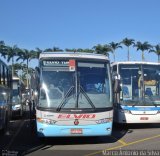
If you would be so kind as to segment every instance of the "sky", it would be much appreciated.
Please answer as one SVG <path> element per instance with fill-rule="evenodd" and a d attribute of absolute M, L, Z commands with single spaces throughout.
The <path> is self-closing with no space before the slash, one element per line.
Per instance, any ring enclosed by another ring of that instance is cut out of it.
<path fill-rule="evenodd" d="M 58 47 L 62 49 L 69 48 L 91 48 L 98 44 L 107 44 L 111 42 L 119 42 L 126 38 L 132 39 L 143 42 L 147 40 L 150 44 L 155 45 L 160 43 L 160 1 L 158 0 L 0 0 L 0 40 L 4 40 L 5 44 L 11 46 L 16 45 L 21 48 L 30 49 L 28 50 L 34 49 L 37 47 L 43 50 L 47 48 Z M 124 45 L 122 49 L 116 49 L 116 61 L 127 61 L 127 49 Z M 130 49 L 131 60 L 141 61 L 141 51 L 137 51 L 135 47 Z M 145 52 L 145 60 L 150 61 L 157 62 L 157 56 L 153 53 Z M 39 64 L 34 60 L 30 62 L 30 66 L 35 66 Z M 113 56 L 111 53 L 110 57 L 111 63 L 113 60 Z"/>

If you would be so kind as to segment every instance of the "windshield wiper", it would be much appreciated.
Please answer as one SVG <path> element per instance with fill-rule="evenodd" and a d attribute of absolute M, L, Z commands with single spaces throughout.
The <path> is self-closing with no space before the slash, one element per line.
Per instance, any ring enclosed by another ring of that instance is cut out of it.
<path fill-rule="evenodd" d="M 82 87 L 81 85 L 80 87 L 80 91 L 85 97 L 93 109 L 97 108 L 95 106 L 87 94 Z"/>
<path fill-rule="evenodd" d="M 68 98 L 75 87 L 73 86 L 72 85 L 65 95 L 61 102 L 56 110 L 56 111 L 60 111 L 63 106 L 64 108 L 64 106 L 66 103 L 67 98 Z"/>

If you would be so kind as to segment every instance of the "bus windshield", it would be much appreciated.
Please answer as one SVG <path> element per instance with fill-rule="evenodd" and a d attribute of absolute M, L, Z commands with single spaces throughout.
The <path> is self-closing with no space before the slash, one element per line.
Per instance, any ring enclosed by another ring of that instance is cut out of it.
<path fill-rule="evenodd" d="M 48 108 L 53 108 L 58 110 L 65 109 L 82 109 L 89 108 L 93 109 L 100 108 L 104 108 L 111 107 L 112 105 L 111 96 L 111 87 L 109 81 L 110 81 L 109 72 L 109 67 L 107 63 L 87 62 L 76 61 L 77 65 L 76 70 L 72 71 L 69 70 L 64 67 L 45 67 L 42 69 L 41 80 L 40 99 L 39 103 L 39 107 Z"/>
<path fill-rule="evenodd" d="M 120 65 L 120 73 L 121 77 L 122 89 L 121 95 L 122 103 L 128 105 L 160 105 L 160 97 L 159 99 L 160 93 L 160 70 L 159 66 L 155 65 L 136 65 L 138 64 L 132 65 L 127 65 L 129 64 L 125 65 Z"/>

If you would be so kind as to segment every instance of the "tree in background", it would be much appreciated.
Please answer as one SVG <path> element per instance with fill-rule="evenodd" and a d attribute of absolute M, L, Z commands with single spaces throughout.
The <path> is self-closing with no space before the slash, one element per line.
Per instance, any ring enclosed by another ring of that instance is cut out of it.
<path fill-rule="evenodd" d="M 35 56 L 35 51 L 31 50 L 24 49 L 20 51 L 19 50 L 17 61 L 21 59 L 24 61 L 26 61 L 27 71 L 27 86 L 26 86 L 28 89 L 29 79 L 29 75 L 28 71 L 29 67 L 28 65 L 30 60 L 34 58 Z"/>
<path fill-rule="evenodd" d="M 92 49 L 84 49 L 80 48 L 76 49 L 72 49 L 66 48 L 65 51 L 68 52 L 80 52 L 93 53 L 95 51 Z"/>
<path fill-rule="evenodd" d="M 111 46 L 106 44 L 104 45 L 98 44 L 98 45 L 93 47 L 93 48 L 97 54 L 103 54 L 109 57 L 109 52 L 112 52 L 112 50 Z"/>
<path fill-rule="evenodd" d="M 135 47 L 137 47 L 137 52 L 139 49 L 142 53 L 142 61 L 144 61 L 145 60 L 144 55 L 144 51 L 148 51 L 153 48 L 152 47 L 148 42 L 141 43 L 139 40 L 134 46 Z"/>
<path fill-rule="evenodd" d="M 130 58 L 130 49 L 129 49 L 131 45 L 132 45 L 136 44 L 133 42 L 136 40 L 132 39 L 124 38 L 126 39 L 123 39 L 121 43 L 127 47 L 127 57 L 129 62 Z"/>
<path fill-rule="evenodd" d="M 6 58 L 7 52 L 7 46 L 6 46 L 4 41 L 0 41 L 0 53 L 3 58 Z"/>
<path fill-rule="evenodd" d="M 158 63 L 160 63 L 160 44 L 155 45 L 157 46 L 153 46 L 153 48 L 148 51 L 150 52 L 154 52 L 158 57 Z"/>
<path fill-rule="evenodd" d="M 45 52 L 59 52 L 63 51 L 63 50 L 57 47 L 52 47 L 54 48 L 48 48 L 43 51 Z"/>
<path fill-rule="evenodd" d="M 14 47 L 8 46 L 6 48 L 7 62 L 10 62 L 11 59 L 12 69 L 12 78 L 14 75 L 14 57 L 16 57 L 21 50 L 21 49 L 17 47 L 17 45 L 12 46 Z"/>
<path fill-rule="evenodd" d="M 120 43 L 111 42 L 110 44 L 109 42 L 109 44 L 112 49 L 114 61 L 115 63 L 115 50 L 119 48 L 123 48 L 122 47 L 120 44 Z"/>

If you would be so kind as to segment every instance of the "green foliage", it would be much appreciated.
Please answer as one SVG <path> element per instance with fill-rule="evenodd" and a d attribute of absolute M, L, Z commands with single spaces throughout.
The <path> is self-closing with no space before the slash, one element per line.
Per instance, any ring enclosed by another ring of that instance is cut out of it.
<path fill-rule="evenodd" d="M 158 57 L 158 61 L 160 64 L 160 44 L 156 44 L 158 45 L 152 47 L 149 51 L 150 52 L 154 52 Z"/>
<path fill-rule="evenodd" d="M 12 59 L 12 65 L 10 66 L 12 69 L 14 74 L 19 74 L 17 73 L 21 70 L 23 74 L 22 74 L 25 79 L 26 76 L 28 72 L 28 74 L 34 69 L 30 69 L 29 65 L 29 61 L 30 61 L 33 59 L 39 59 L 39 57 L 40 53 L 45 52 L 59 52 L 64 51 L 58 47 L 48 48 L 47 48 L 44 50 L 41 49 L 37 47 L 35 50 L 22 49 L 17 46 L 18 45 L 10 46 L 6 45 L 4 41 L 0 41 L 0 51 L 1 57 L 2 57 L 6 58 L 9 63 Z M 65 51 L 70 52 L 81 52 L 103 54 L 109 56 L 110 53 L 112 53 L 115 61 L 115 50 L 119 48 L 122 48 L 121 44 L 122 44 L 128 47 L 128 61 L 130 57 L 129 51 L 129 47 L 132 46 L 137 48 L 137 51 L 140 50 L 142 51 L 142 60 L 144 60 L 144 51 L 153 52 L 158 55 L 159 61 L 160 63 L 160 45 L 152 46 L 147 42 L 141 43 L 142 42 L 137 42 L 135 45 L 135 40 L 133 39 L 124 38 L 120 43 L 110 42 L 112 43 L 101 45 L 103 44 L 98 44 L 91 49 L 87 48 L 89 49 L 77 48 L 78 49 L 73 48 L 69 49 L 70 48 L 66 48 Z M 22 60 L 21 64 L 16 62 L 14 65 L 14 59 L 15 57 L 16 61 Z"/>
<path fill-rule="evenodd" d="M 98 45 L 93 47 L 93 48 L 97 54 L 103 54 L 107 56 L 109 56 L 109 52 L 113 52 L 113 50 L 110 45 L 106 44 L 104 45 L 98 44 Z"/>
<path fill-rule="evenodd" d="M 119 48 L 123 48 L 122 47 L 120 44 L 122 43 L 118 43 L 113 42 L 109 43 L 109 44 L 112 49 L 114 60 L 115 62 L 115 50 Z"/>
<path fill-rule="evenodd" d="M 142 53 L 142 61 L 144 61 L 145 60 L 144 55 L 144 51 L 150 51 L 148 50 L 152 49 L 152 45 L 150 45 L 147 41 L 143 43 L 139 41 L 133 46 L 137 48 L 137 52 L 139 49 Z"/>

